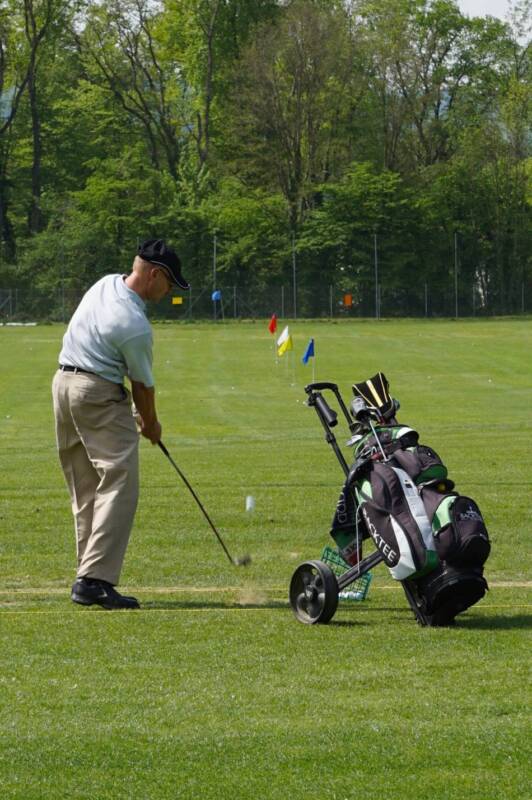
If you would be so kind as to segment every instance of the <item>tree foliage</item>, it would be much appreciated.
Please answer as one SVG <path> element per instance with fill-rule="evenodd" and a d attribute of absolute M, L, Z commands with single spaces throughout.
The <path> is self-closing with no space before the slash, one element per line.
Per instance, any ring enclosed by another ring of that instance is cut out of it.
<path fill-rule="evenodd" d="M 530 0 L 514 2 L 508 22 L 463 16 L 454 0 L 110 0 L 0 0 L 0 288 L 53 290 L 59 285 L 75 295 L 104 272 L 126 270 L 140 238 L 164 235 L 178 247 L 195 287 L 210 285 L 213 236 L 217 236 L 219 280 L 259 292 L 289 283 L 294 256 L 298 262 L 301 313 L 319 313 L 316 297 L 326 283 L 359 296 L 372 287 L 376 249 L 388 289 L 413 309 L 423 285 L 449 287 L 456 265 L 453 248 L 459 249 L 459 273 L 463 291 L 488 313 L 520 311 L 524 296 L 532 293 L 530 253 L 531 188 L 531 107 Z"/>

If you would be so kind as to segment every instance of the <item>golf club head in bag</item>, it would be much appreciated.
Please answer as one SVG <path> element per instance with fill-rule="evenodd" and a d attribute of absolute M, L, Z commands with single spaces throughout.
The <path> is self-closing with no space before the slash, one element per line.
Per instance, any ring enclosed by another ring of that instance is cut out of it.
<path fill-rule="evenodd" d="M 369 413 L 372 412 L 379 422 L 384 421 L 391 423 L 400 404 L 389 395 L 389 383 L 382 371 L 378 373 L 368 380 L 358 383 L 353 384 L 353 392 L 355 396 L 353 403 L 358 402 L 359 398 L 363 400 Z M 356 419 L 360 419 L 352 405 L 353 413 Z M 357 409 L 358 413 L 362 414 L 362 408 L 358 404 Z"/>

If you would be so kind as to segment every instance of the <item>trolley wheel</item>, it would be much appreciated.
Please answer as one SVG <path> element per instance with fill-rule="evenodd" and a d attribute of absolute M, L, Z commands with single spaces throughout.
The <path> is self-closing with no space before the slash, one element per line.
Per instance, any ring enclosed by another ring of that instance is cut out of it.
<path fill-rule="evenodd" d="M 328 565 L 323 562 L 318 560 L 303 562 L 295 571 L 290 582 L 289 598 L 292 609 L 297 619 L 304 624 L 328 623 L 335 614 L 338 604 L 338 586 L 335 574 Z"/>

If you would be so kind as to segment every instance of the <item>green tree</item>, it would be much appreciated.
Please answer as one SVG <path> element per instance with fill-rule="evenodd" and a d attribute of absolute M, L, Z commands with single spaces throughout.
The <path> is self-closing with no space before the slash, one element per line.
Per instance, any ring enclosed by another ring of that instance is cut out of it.
<path fill-rule="evenodd" d="M 39 99 L 39 90 L 43 68 L 43 60 L 49 55 L 52 62 L 57 40 L 64 31 L 70 4 L 68 0 L 24 0 L 24 29 L 28 55 L 28 97 L 31 121 L 32 160 L 31 167 L 31 197 L 28 213 L 28 225 L 31 235 L 42 229 L 44 222 L 41 206 L 42 178 L 42 122 L 41 105 Z"/>
<path fill-rule="evenodd" d="M 306 267 L 306 280 L 309 286 L 330 284 L 354 293 L 358 304 L 365 313 L 371 313 L 375 287 L 375 246 L 377 246 L 381 275 L 389 296 L 403 292 L 402 301 L 406 300 L 419 307 L 420 269 L 415 243 L 421 227 L 413 195 L 398 174 L 390 171 L 379 171 L 370 163 L 353 163 L 340 181 L 323 186 L 323 204 L 309 215 L 298 243 L 298 249 L 302 260 Z"/>
<path fill-rule="evenodd" d="M 10 219 L 10 196 L 11 182 L 9 176 L 9 164 L 12 147 L 12 138 L 11 129 L 19 108 L 20 101 L 27 86 L 29 78 L 29 65 L 26 57 L 23 38 L 20 34 L 22 24 L 19 5 L 9 0 L 1 0 L 0 5 L 0 227 L 1 241 L 0 256 L 11 260 L 15 258 L 16 244 L 13 226 Z"/>
<path fill-rule="evenodd" d="M 123 149 L 119 156 L 93 160 L 91 173 L 82 189 L 64 194 L 46 230 L 26 242 L 21 249 L 19 267 L 21 279 L 30 281 L 34 290 L 50 298 L 49 308 L 57 317 L 58 283 L 63 288 L 74 304 L 93 281 L 107 273 L 127 271 L 139 241 L 154 235 L 174 236 L 168 212 L 174 202 L 175 184 L 169 174 L 155 169 L 147 162 L 143 142 Z"/>
<path fill-rule="evenodd" d="M 271 192 L 281 191 L 290 209 L 289 221 L 291 230 L 296 231 L 307 212 L 319 198 L 315 197 L 316 186 L 328 178 L 340 166 L 335 160 L 335 149 L 339 140 L 338 132 L 352 113 L 357 92 L 353 88 L 353 52 L 345 11 L 334 4 L 295 2 L 288 6 L 277 23 L 262 26 L 241 57 L 227 116 L 227 133 L 223 150 L 225 165 L 249 185 L 268 187 Z"/>
<path fill-rule="evenodd" d="M 231 285 L 262 290 L 276 280 L 280 284 L 290 242 L 288 235 L 288 206 L 281 194 L 269 194 L 260 189 L 251 190 L 244 188 L 236 178 L 229 178 L 221 181 L 218 191 L 202 203 L 204 218 L 210 234 L 216 232 L 219 243 L 218 269 L 222 280 Z"/>
<path fill-rule="evenodd" d="M 373 90 L 379 101 L 382 122 L 381 130 L 384 165 L 407 173 L 450 158 L 455 146 L 452 131 L 463 122 L 472 108 L 478 109 L 486 104 L 486 98 L 492 97 L 499 58 L 507 42 L 505 25 L 493 19 L 468 19 L 461 14 L 454 0 L 386 0 L 381 3 L 366 2 L 362 7 L 367 21 L 369 42 L 373 57 Z M 465 98 L 470 102 L 464 106 Z"/>
<path fill-rule="evenodd" d="M 160 3 L 152 3 L 148 0 L 114 0 L 104 5 L 88 3 L 83 15 L 84 25 L 76 37 L 87 80 L 108 91 L 119 107 L 140 126 L 148 144 L 152 165 L 157 169 L 166 168 L 177 182 L 181 154 L 189 123 L 187 88 L 181 77 L 179 62 L 167 58 L 162 45 L 161 18 L 162 8 Z"/>
<path fill-rule="evenodd" d="M 276 0 L 167 0 L 163 17 L 167 52 L 179 63 L 182 77 L 186 84 L 192 112 L 189 124 L 189 132 L 194 140 L 199 169 L 204 168 L 210 158 L 212 134 L 217 101 L 221 103 L 227 93 L 237 59 L 251 34 L 261 21 L 275 19 L 277 8 Z"/>
<path fill-rule="evenodd" d="M 248 290 L 250 298 L 289 282 L 296 247 L 300 313 L 320 313 L 323 282 L 359 292 L 359 311 L 374 313 L 374 250 L 377 246 L 385 313 L 423 309 L 423 283 L 430 287 L 434 310 L 453 311 L 454 241 L 458 242 L 460 310 L 482 309 L 485 313 L 517 311 L 532 288 L 530 261 L 530 0 L 515 2 L 509 22 L 464 17 L 453 0 L 289 0 L 109 0 L 0 0 L 0 228 L 3 284 L 13 286 L 15 259 L 17 288 L 34 287 L 34 308 L 53 308 L 58 315 L 102 272 L 126 269 L 139 237 L 164 235 L 179 248 L 195 290 L 211 284 L 213 236 L 217 233 L 219 281 Z M 63 288 L 59 309 L 56 286 Z"/>

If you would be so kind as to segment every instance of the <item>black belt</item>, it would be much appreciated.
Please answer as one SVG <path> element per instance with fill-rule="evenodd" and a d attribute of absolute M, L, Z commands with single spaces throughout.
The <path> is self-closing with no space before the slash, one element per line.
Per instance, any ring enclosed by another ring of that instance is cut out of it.
<path fill-rule="evenodd" d="M 79 373 L 90 374 L 94 374 L 96 373 L 77 367 L 76 367 L 69 365 L 63 365 L 59 364 L 59 369 L 64 372 L 72 372 L 76 374 Z"/>

